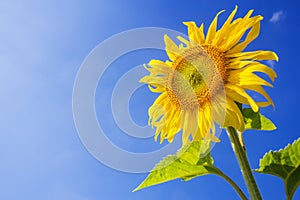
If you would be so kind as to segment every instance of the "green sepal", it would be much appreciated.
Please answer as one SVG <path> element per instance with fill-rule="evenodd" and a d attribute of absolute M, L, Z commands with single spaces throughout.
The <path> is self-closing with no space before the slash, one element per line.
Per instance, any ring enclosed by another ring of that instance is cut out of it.
<path fill-rule="evenodd" d="M 251 108 L 244 108 L 242 111 L 243 117 L 244 115 L 245 126 L 245 130 L 253 129 L 258 130 L 269 130 L 267 131 L 275 130 L 276 128 L 276 127 L 272 121 L 263 115 L 258 112 L 254 112 Z"/>

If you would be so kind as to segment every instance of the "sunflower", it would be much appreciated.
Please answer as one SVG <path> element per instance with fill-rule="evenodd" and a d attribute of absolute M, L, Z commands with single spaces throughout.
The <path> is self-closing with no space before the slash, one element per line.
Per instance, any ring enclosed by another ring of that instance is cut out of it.
<path fill-rule="evenodd" d="M 260 29 L 260 21 L 264 18 L 260 15 L 251 17 L 253 10 L 250 10 L 243 18 L 233 19 L 237 11 L 237 5 L 219 30 L 217 30 L 217 25 L 218 17 L 224 10 L 218 13 L 210 25 L 205 37 L 203 24 L 199 27 L 193 22 L 184 22 L 188 29 L 188 39 L 177 37 L 181 44 L 177 46 L 166 34 L 164 39 L 169 60 L 165 61 L 157 60 L 152 60 L 144 67 L 150 72 L 148 76 L 143 77 L 140 82 L 146 83 L 151 91 L 160 94 L 148 111 L 149 117 L 149 124 L 156 128 L 155 141 L 160 134 L 160 143 L 165 139 L 172 142 L 176 134 L 182 131 L 182 140 L 184 144 L 192 140 L 211 139 L 218 142 L 218 138 L 215 135 L 215 122 L 223 127 L 227 127 L 231 126 L 241 132 L 244 130 L 244 120 L 238 104 L 242 104 L 250 106 L 254 112 L 258 112 L 260 107 L 274 105 L 272 100 L 265 91 L 263 86 L 273 87 L 270 82 L 258 76 L 256 72 L 260 72 L 266 74 L 272 82 L 276 79 L 276 74 L 273 69 L 260 62 L 263 60 L 279 60 L 275 52 L 260 50 L 243 52 L 247 45 L 253 41 L 259 35 Z M 249 91 L 256 92 L 263 96 L 265 100 L 261 102 L 256 101 L 249 95 Z"/>

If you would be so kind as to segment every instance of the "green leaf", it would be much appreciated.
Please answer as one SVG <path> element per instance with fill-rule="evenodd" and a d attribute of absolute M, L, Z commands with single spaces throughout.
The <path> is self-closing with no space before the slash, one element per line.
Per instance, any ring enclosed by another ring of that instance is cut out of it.
<path fill-rule="evenodd" d="M 218 174 L 218 169 L 213 166 L 213 160 L 209 153 L 210 145 L 208 141 L 195 141 L 183 147 L 174 155 L 170 155 L 161 160 L 154 168 L 147 177 L 134 191 L 136 191 L 144 188 L 162 183 L 176 179 L 180 178 L 185 181 L 200 176 L 208 174 Z"/>
<path fill-rule="evenodd" d="M 267 118 L 259 113 L 260 112 L 255 112 L 250 108 L 244 108 L 242 111 L 243 116 L 244 116 L 245 123 L 245 127 L 246 131 L 248 129 L 265 130 L 275 130 L 276 128 L 272 121 Z"/>
<path fill-rule="evenodd" d="M 260 168 L 254 171 L 261 173 L 274 175 L 283 179 L 285 187 L 286 195 L 288 200 L 292 199 L 294 193 L 298 187 L 300 183 L 300 137 L 291 145 L 290 144 L 283 149 L 281 149 L 278 151 L 271 151 L 265 154 L 263 158 L 260 161 Z"/>

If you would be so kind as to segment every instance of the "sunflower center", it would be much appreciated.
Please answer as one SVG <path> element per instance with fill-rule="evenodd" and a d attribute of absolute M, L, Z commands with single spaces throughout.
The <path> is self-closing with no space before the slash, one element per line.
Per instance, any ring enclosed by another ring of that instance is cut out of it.
<path fill-rule="evenodd" d="M 195 46 L 197 47 L 190 48 L 184 51 L 173 63 L 173 70 L 170 74 L 168 78 L 167 92 L 172 102 L 178 107 L 182 109 L 193 109 L 197 106 L 200 106 L 209 101 L 222 87 L 227 78 L 226 65 L 226 60 L 225 56 L 221 52 L 214 48 L 209 46 L 199 47 L 201 46 Z"/>

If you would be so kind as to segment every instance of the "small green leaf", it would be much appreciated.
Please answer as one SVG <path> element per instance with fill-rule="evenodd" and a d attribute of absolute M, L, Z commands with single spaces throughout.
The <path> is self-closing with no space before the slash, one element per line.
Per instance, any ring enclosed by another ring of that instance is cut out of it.
<path fill-rule="evenodd" d="M 173 180 L 179 178 L 186 181 L 196 177 L 208 174 L 216 174 L 219 172 L 218 169 L 213 166 L 213 160 L 208 151 L 210 150 L 210 145 L 208 141 L 195 141 L 183 147 L 174 155 L 170 155 L 161 160 L 154 168 L 147 177 L 134 191 L 136 191 L 144 188 L 162 183 Z"/>
<path fill-rule="evenodd" d="M 250 108 L 244 108 L 242 111 L 243 117 L 244 115 L 245 125 L 245 129 L 249 129 L 264 130 L 275 130 L 276 128 L 272 121 L 267 118 L 259 113 L 260 112 L 255 112 Z"/>
<path fill-rule="evenodd" d="M 260 161 L 260 168 L 254 171 L 261 173 L 274 175 L 283 179 L 285 186 L 286 195 L 288 200 L 292 199 L 294 193 L 298 187 L 300 183 L 300 137 L 291 145 L 286 146 L 283 150 L 281 149 L 278 151 L 271 151 L 265 154 L 263 158 Z"/>

